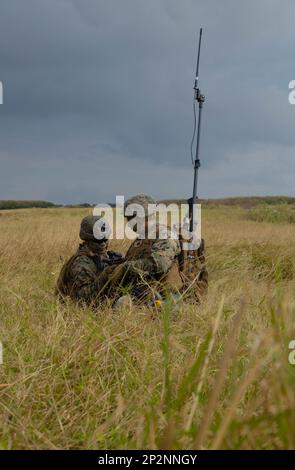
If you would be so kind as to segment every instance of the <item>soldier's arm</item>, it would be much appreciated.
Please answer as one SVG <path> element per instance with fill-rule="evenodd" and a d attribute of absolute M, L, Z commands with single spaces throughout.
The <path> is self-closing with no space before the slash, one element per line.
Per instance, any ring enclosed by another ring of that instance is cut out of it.
<path fill-rule="evenodd" d="M 99 281 L 102 291 L 107 291 L 108 284 L 111 284 L 112 286 L 120 284 L 125 279 L 130 279 L 129 275 L 143 276 L 143 277 L 151 275 L 161 275 L 166 274 L 176 257 L 180 252 L 180 248 L 178 240 L 170 239 L 169 238 L 165 240 L 157 240 L 153 243 L 150 255 L 146 256 L 142 258 L 128 261 L 126 260 L 118 266 L 113 266 L 106 268 L 100 276 Z"/>
<path fill-rule="evenodd" d="M 164 240 L 158 240 L 153 243 L 151 257 L 156 269 L 156 273 L 162 275 L 167 273 L 176 257 L 180 254 L 180 248 L 179 241 L 175 239 L 168 238 Z"/>
<path fill-rule="evenodd" d="M 151 254 L 140 259 L 133 261 L 129 261 L 132 265 L 131 268 L 134 269 L 149 273 L 149 274 L 160 275 L 166 274 L 176 257 L 180 252 L 180 246 L 178 240 L 169 238 L 167 239 L 159 240 L 155 240 L 152 246 Z"/>
<path fill-rule="evenodd" d="M 86 256 L 81 256 L 75 260 L 72 267 L 73 285 L 73 289 L 72 296 L 77 300 L 89 305 L 95 301 L 97 297 L 98 293 L 97 270 L 93 262 Z"/>

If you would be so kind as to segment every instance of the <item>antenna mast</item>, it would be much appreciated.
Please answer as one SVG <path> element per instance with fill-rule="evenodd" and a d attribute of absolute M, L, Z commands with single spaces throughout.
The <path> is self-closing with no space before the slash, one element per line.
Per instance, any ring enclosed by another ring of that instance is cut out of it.
<path fill-rule="evenodd" d="M 198 103 L 198 109 L 199 107 L 198 116 L 197 135 L 196 144 L 195 159 L 193 163 L 194 167 L 193 193 L 191 200 L 190 201 L 190 232 L 192 233 L 194 229 L 194 205 L 196 204 L 198 197 L 197 193 L 198 187 L 198 171 L 200 167 L 199 150 L 200 145 L 201 123 L 203 104 L 205 100 L 205 96 L 202 94 L 198 85 L 199 79 L 199 70 L 200 56 L 202 37 L 202 28 L 200 28 L 198 50 L 197 61 L 195 78 L 194 85 L 194 116 L 195 112 L 196 103 Z M 192 146 L 194 139 L 194 135 L 193 137 Z"/>

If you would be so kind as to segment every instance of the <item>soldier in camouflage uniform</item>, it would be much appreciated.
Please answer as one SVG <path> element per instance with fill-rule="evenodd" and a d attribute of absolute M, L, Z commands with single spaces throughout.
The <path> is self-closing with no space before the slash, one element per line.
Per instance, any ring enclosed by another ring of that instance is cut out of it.
<path fill-rule="evenodd" d="M 150 215 L 148 210 L 149 205 L 157 203 L 149 196 L 140 194 L 126 201 L 125 206 L 125 214 L 129 223 L 134 219 L 134 215 L 126 215 L 126 208 L 132 204 L 139 204 L 144 210 L 144 220 L 141 228 L 137 228 L 137 238 L 131 245 L 126 255 L 123 263 L 118 266 L 107 268 L 100 277 L 99 281 L 101 288 L 108 296 L 117 297 L 128 288 L 132 297 L 141 300 L 146 300 L 152 297 L 163 296 L 166 292 L 182 293 L 192 289 L 198 299 L 206 292 L 208 283 L 203 243 L 194 255 L 193 268 L 187 269 L 187 254 L 181 250 L 181 241 L 172 237 L 171 231 L 159 225 L 156 221 L 154 214 Z M 153 224 L 155 228 L 153 238 L 147 237 L 148 222 Z M 166 235 L 165 240 L 161 235 Z"/>
<path fill-rule="evenodd" d="M 80 237 L 82 241 L 77 251 L 64 265 L 61 270 L 57 283 L 55 293 L 62 299 L 68 297 L 80 304 L 97 306 L 99 302 L 99 294 L 100 287 L 98 281 L 100 275 L 106 267 L 118 262 L 122 259 L 122 255 L 118 253 L 107 250 L 108 246 L 108 240 L 104 239 L 99 240 L 95 237 L 93 232 L 95 223 L 102 217 L 89 215 L 84 218 L 81 222 L 80 231 Z"/>

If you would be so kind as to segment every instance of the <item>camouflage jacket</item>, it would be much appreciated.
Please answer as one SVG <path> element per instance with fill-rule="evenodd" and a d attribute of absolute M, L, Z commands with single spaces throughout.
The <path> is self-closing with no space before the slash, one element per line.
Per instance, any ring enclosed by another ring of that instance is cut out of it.
<path fill-rule="evenodd" d="M 122 287 L 132 285 L 137 288 L 140 286 L 149 284 L 155 282 L 162 282 L 177 262 L 178 256 L 180 253 L 180 245 L 178 239 L 173 239 L 169 230 L 166 239 L 162 238 L 162 227 L 157 224 L 154 238 L 142 238 L 138 237 L 131 245 L 126 255 L 123 263 L 116 267 L 107 268 L 101 275 L 99 280 L 101 288 L 109 295 L 114 294 L 119 285 Z"/>
<path fill-rule="evenodd" d="M 129 265 L 131 270 L 135 270 L 146 274 L 152 278 L 159 279 L 168 272 L 180 253 L 180 244 L 178 240 L 172 238 L 172 233 L 168 228 L 165 233 L 165 228 L 158 224 L 155 224 L 155 232 L 152 238 L 145 237 L 145 238 L 138 237 L 131 245 L 125 257 L 125 263 Z"/>
<path fill-rule="evenodd" d="M 177 239 L 172 237 L 172 232 L 168 229 L 167 237 L 163 239 L 162 227 L 157 224 L 155 238 L 142 238 L 138 237 L 131 245 L 126 255 L 123 263 L 118 266 L 107 268 L 101 275 L 99 279 L 100 288 L 107 296 L 117 296 L 124 291 L 125 287 L 131 287 L 131 291 L 137 298 L 144 298 L 152 286 L 157 292 L 162 293 L 167 290 L 189 294 L 193 294 L 198 299 L 207 292 L 208 280 L 208 275 L 205 263 L 204 241 L 202 240 L 201 246 L 192 253 L 182 250 L 182 242 Z"/>
<path fill-rule="evenodd" d="M 100 289 L 98 282 L 99 276 L 105 268 L 121 257 L 121 255 L 115 252 L 107 251 L 106 244 L 102 244 L 100 252 L 97 254 L 92 253 L 86 244 L 82 243 L 75 254 L 63 265 L 57 283 L 55 291 L 61 298 L 68 297 L 78 302 L 86 305 L 97 304 L 99 299 Z"/>

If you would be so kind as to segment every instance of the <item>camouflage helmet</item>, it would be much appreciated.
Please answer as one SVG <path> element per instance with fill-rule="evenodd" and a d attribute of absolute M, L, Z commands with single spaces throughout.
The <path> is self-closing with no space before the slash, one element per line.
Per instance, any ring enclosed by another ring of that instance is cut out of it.
<path fill-rule="evenodd" d="M 98 241 L 98 240 L 94 235 L 94 227 L 96 222 L 102 218 L 101 216 L 88 215 L 82 219 L 80 227 L 80 233 L 79 235 L 82 240 L 89 241 Z"/>
<path fill-rule="evenodd" d="M 153 205 L 157 204 L 157 202 L 150 196 L 142 193 L 132 197 L 125 201 L 124 208 L 124 213 L 126 216 L 126 209 L 129 205 L 134 204 L 140 205 L 144 210 L 145 212 L 145 216 L 148 216 L 148 206 L 152 204 Z M 135 211 L 134 213 L 133 212 L 134 216 L 136 215 Z M 131 215 L 128 214 L 129 217 L 133 216 L 130 214 Z"/>

